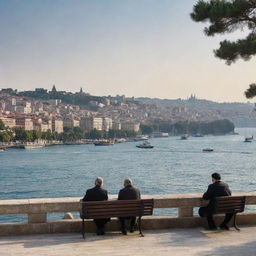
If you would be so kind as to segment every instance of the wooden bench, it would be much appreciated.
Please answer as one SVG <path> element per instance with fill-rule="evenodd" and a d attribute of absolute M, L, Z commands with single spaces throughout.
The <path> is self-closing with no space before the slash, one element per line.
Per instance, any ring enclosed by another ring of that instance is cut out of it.
<path fill-rule="evenodd" d="M 138 217 L 138 225 L 139 231 L 141 236 L 144 236 L 141 229 L 141 220 L 142 216 L 147 216 L 152 215 L 153 211 L 153 206 L 154 204 L 153 199 L 144 199 L 142 200 L 124 200 L 102 201 L 80 201 L 81 205 L 80 216 L 82 220 L 82 234 L 85 239 L 85 219 L 100 219 L 116 217 L 129 217 L 134 216 Z"/>
<path fill-rule="evenodd" d="M 237 213 L 244 212 L 245 204 L 245 196 L 227 196 L 223 197 L 217 197 L 215 203 L 214 215 L 215 214 L 228 214 L 226 213 L 234 214 L 234 225 L 235 229 L 239 231 L 240 229 L 237 227 L 236 220 Z"/>

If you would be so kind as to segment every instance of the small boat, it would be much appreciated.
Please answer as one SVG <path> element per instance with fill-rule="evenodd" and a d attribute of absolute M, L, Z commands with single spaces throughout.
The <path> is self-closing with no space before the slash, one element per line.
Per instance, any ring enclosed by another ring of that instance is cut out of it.
<path fill-rule="evenodd" d="M 147 141 L 143 142 L 142 144 L 136 145 L 136 147 L 141 148 L 150 149 L 155 147 L 153 146 Z"/>
<path fill-rule="evenodd" d="M 211 148 L 205 148 L 201 151 L 206 152 L 213 152 L 215 150 Z"/>
<path fill-rule="evenodd" d="M 249 137 L 245 137 L 245 138 L 244 142 L 252 142 L 253 140 L 253 136 Z"/>
<path fill-rule="evenodd" d="M 94 144 L 96 146 L 107 146 L 114 145 L 114 140 L 98 140 L 100 141 L 95 141 Z"/>
<path fill-rule="evenodd" d="M 197 134 L 192 134 L 192 137 L 203 137 L 205 136 L 199 133 L 195 133 Z"/>
<path fill-rule="evenodd" d="M 4 147 L 0 147 L 0 152 L 2 152 L 7 148 Z"/>
<path fill-rule="evenodd" d="M 182 140 L 187 140 L 189 136 L 186 134 L 184 135 L 183 135 L 179 138 Z"/>

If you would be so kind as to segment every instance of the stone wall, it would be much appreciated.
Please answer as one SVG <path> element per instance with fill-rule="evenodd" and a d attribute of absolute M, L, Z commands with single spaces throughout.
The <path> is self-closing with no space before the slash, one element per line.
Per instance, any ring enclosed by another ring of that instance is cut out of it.
<path fill-rule="evenodd" d="M 51 199 L 32 199 L 10 200 L 0 200 L 0 215 L 25 214 L 28 216 L 27 222 L 23 223 L 0 223 L 0 236 L 11 235 L 41 234 L 54 233 L 60 233 L 81 232 L 81 219 L 70 219 L 51 221 L 47 220 L 47 213 L 63 213 L 63 217 L 66 212 L 79 212 L 80 208 L 79 198 L 53 198 Z M 143 229 L 154 229 L 177 228 L 189 228 L 207 225 L 206 224 L 206 220 L 194 215 L 193 212 L 194 207 L 199 207 L 207 204 L 207 201 L 202 200 L 202 194 L 172 194 L 168 195 L 143 195 L 143 199 L 150 198 L 154 198 L 154 208 L 174 208 L 178 209 L 178 216 L 174 217 L 166 216 L 165 217 L 157 216 L 143 217 L 142 225 Z M 256 212 L 246 212 L 238 215 L 238 224 L 256 224 Z M 246 196 L 246 205 L 256 205 L 256 192 L 249 193 L 237 193 L 233 195 L 241 195 Z M 119 224 L 117 219 L 113 218 L 106 228 L 110 231 L 119 230 Z M 86 223 L 85 228 L 87 232 L 91 232 L 96 231 L 92 221 L 88 220 Z M 218 224 L 223 217 L 221 216 L 214 216 Z M 116 199 L 116 195 L 110 196 L 110 200 Z"/>

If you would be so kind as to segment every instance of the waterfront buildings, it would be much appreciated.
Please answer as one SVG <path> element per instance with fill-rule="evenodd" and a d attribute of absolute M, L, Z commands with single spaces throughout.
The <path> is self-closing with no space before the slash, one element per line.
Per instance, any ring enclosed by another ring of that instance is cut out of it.
<path fill-rule="evenodd" d="M 34 129 L 33 120 L 30 118 L 28 118 L 24 116 L 25 117 L 18 117 L 14 118 L 16 119 L 16 127 L 20 127 L 28 131 L 32 130 Z"/>
<path fill-rule="evenodd" d="M 16 119 L 14 118 L 4 116 L 0 116 L 0 120 L 3 122 L 6 127 L 12 128 L 16 126 Z"/>
<path fill-rule="evenodd" d="M 86 118 L 81 118 L 80 123 L 81 121 L 81 128 L 86 131 L 90 131 L 91 130 L 96 129 L 100 131 L 103 130 L 103 118 L 101 117 L 84 117 Z"/>

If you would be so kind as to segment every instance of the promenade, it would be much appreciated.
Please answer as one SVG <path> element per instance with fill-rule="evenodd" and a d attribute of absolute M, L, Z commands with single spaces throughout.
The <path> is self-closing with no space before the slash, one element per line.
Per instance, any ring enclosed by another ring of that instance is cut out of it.
<path fill-rule="evenodd" d="M 183 256 L 256 256 L 256 226 L 241 226 L 241 232 L 236 232 L 233 228 L 229 231 L 206 231 L 202 228 L 190 229 L 177 229 L 149 230 L 145 231 L 145 237 L 140 237 L 137 232 L 128 236 L 124 236 L 117 232 L 108 233 L 104 236 L 99 237 L 91 233 L 87 235 L 86 241 L 82 239 L 80 234 L 76 233 L 68 234 L 51 234 L 45 235 L 23 236 L 4 237 L 0 238 L 0 256 L 12 256 L 14 255 L 25 256 L 88 256 L 97 255 L 112 256 L 126 256 L 130 255 L 137 256 L 156 256 L 160 255 Z"/>

